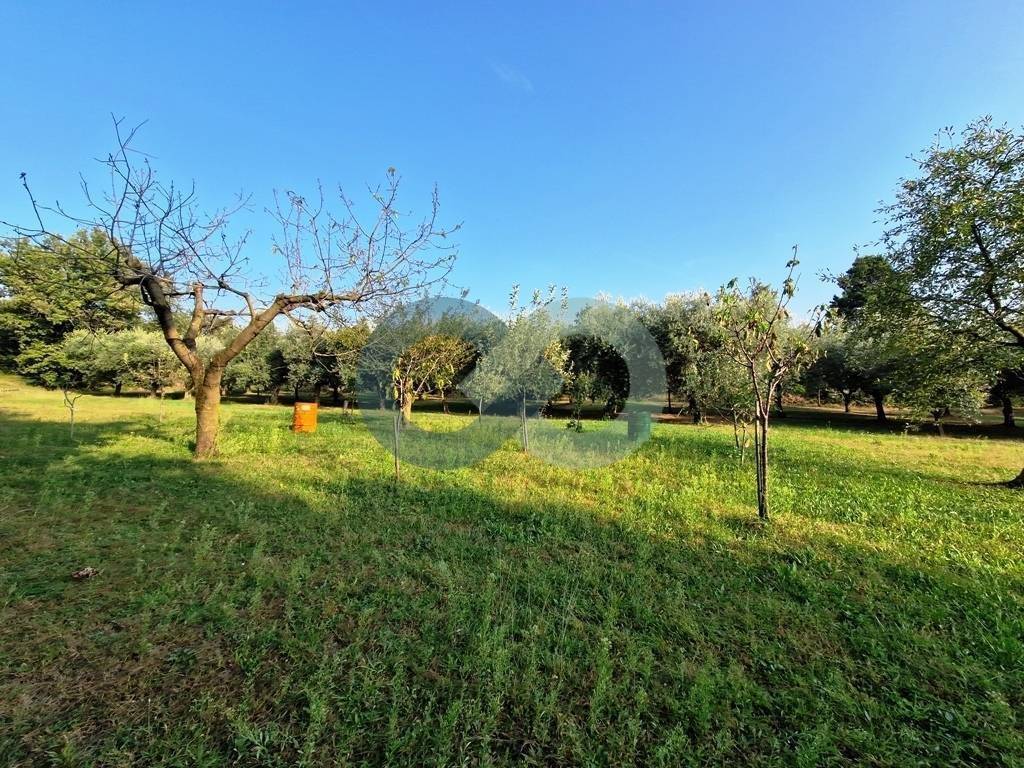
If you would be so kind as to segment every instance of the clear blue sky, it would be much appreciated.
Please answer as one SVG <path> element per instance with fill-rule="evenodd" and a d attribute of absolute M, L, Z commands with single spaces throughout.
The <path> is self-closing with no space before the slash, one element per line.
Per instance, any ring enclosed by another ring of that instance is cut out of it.
<path fill-rule="evenodd" d="M 405 204 L 422 208 L 436 180 L 447 221 L 465 221 L 456 280 L 489 306 L 501 307 L 509 286 L 567 285 L 573 295 L 608 294 L 659 299 L 669 292 L 716 286 L 736 275 L 777 279 L 794 243 L 801 244 L 803 309 L 832 295 L 816 273 L 845 268 L 855 246 L 877 238 L 874 210 L 911 168 L 905 156 L 927 145 L 936 130 L 988 113 L 1019 126 L 1024 120 L 1024 3 L 921 2 L 734 4 L 723 10 L 706 3 L 496 3 L 222 4 L 5 3 L 0 10 L 4 62 L 0 71 L 0 218 L 23 219 L 29 214 L 16 176 L 24 169 L 41 199 L 76 200 L 78 171 L 95 172 L 91 160 L 111 148 L 110 112 L 148 123 L 140 140 L 165 178 L 197 181 L 203 200 L 213 207 L 241 189 L 253 194 L 257 210 L 270 202 L 272 189 L 310 189 L 318 178 L 357 191 L 395 165 L 407 182 Z M 253 215 L 252 259 L 261 270 L 276 275 L 265 217 Z"/>

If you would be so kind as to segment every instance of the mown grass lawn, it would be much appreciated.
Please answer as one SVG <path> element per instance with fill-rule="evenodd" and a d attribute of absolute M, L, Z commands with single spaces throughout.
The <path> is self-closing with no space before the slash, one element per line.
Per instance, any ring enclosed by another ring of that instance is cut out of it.
<path fill-rule="evenodd" d="M 991 484 L 1020 471 L 1021 441 L 893 435 L 780 424 L 775 433 L 774 522 L 756 526 L 751 465 L 738 466 L 725 428 L 663 425 L 637 454 L 605 470 L 572 471 L 551 467 L 518 452 L 514 443 L 474 468 L 442 473 L 406 466 L 396 487 L 389 457 L 355 418 L 327 410 L 316 435 L 292 435 L 287 408 L 226 405 L 221 459 L 197 465 L 189 457 L 189 403 L 84 397 L 72 443 L 59 396 L 0 379 L 0 765 L 557 765 L 1019 765 L 1024 759 L 1024 495 Z M 85 565 L 100 569 L 93 579 L 75 582 L 69 575 Z"/>

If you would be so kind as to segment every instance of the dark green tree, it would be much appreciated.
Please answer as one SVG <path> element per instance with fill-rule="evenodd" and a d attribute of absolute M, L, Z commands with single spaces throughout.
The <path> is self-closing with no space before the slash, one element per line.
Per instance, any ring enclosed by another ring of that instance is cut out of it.
<path fill-rule="evenodd" d="M 1024 395 L 1024 370 L 1006 369 L 1000 372 L 992 393 L 992 397 L 1001 408 L 1003 419 L 1003 426 L 1012 429 L 1016 427 L 1014 411 L 1014 398 Z"/>
<path fill-rule="evenodd" d="M 116 331 L 136 326 L 140 323 L 142 305 L 137 296 L 121 292 L 115 280 L 92 259 L 79 260 L 78 253 L 101 254 L 110 246 L 102 231 L 81 230 L 66 239 L 46 238 L 41 245 L 24 238 L 8 240 L 0 248 L 0 367 L 31 375 L 27 359 L 20 359 L 30 348 L 35 349 L 30 356 L 35 359 L 40 355 L 40 346 L 58 345 L 72 330 Z"/>
<path fill-rule="evenodd" d="M 849 324 L 855 324 L 864 318 L 866 309 L 891 295 L 895 289 L 895 274 L 891 265 L 885 257 L 880 255 L 856 256 L 850 268 L 844 273 L 834 278 L 834 282 L 840 289 L 840 293 L 833 297 L 830 305 L 837 317 Z"/>
<path fill-rule="evenodd" d="M 599 338 L 582 334 L 572 334 L 561 341 L 568 354 L 568 367 L 575 383 L 570 395 L 574 402 L 574 410 L 580 411 L 585 399 L 593 403 L 600 399 L 603 413 L 612 418 L 621 411 L 629 394 L 630 381 L 628 369 L 620 354 L 607 342 Z"/>

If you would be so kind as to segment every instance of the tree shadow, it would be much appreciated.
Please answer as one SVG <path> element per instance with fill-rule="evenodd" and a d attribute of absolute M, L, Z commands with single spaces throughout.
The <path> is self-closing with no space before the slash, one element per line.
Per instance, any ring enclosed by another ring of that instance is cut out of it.
<path fill-rule="evenodd" d="M 853 432 L 886 435 L 904 435 L 910 437 L 940 437 L 937 429 L 929 423 L 919 424 L 893 413 L 883 422 L 871 414 L 854 412 L 848 413 L 823 407 L 787 405 L 784 414 L 772 413 L 772 428 L 784 428 L 792 426 L 821 428 L 844 432 Z M 945 438 L 986 438 L 1024 441 L 1024 429 L 1018 427 L 1008 428 L 999 423 L 987 422 L 973 423 L 954 420 L 944 424 Z M 663 414 L 657 418 L 659 423 L 694 427 L 690 414 L 677 415 L 673 414 Z M 705 422 L 729 426 L 728 420 L 712 414 L 704 414 Z"/>

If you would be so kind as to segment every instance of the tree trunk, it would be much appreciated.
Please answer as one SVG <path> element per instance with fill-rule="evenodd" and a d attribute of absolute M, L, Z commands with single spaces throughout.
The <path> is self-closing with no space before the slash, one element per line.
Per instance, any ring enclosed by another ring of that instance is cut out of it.
<path fill-rule="evenodd" d="M 702 415 L 699 404 L 695 397 L 691 395 L 688 400 L 693 424 L 700 424 L 702 421 Z"/>
<path fill-rule="evenodd" d="M 1009 428 L 1016 428 L 1014 413 L 1014 410 L 1012 398 L 1008 395 L 1004 395 L 1001 397 L 1003 420 L 1003 426 Z"/>
<path fill-rule="evenodd" d="M 670 412 L 672 409 L 672 395 L 671 390 L 668 390 L 667 395 L 667 407 Z"/>
<path fill-rule="evenodd" d="M 280 387 L 273 387 L 270 391 L 268 400 L 270 404 L 277 405 L 279 402 L 280 391 Z"/>
<path fill-rule="evenodd" d="M 850 413 L 851 405 L 853 398 L 853 392 L 843 392 L 842 394 L 845 413 Z"/>
<path fill-rule="evenodd" d="M 396 483 L 400 478 L 400 430 L 399 415 L 395 414 L 393 425 L 393 443 L 394 469 Z"/>
<path fill-rule="evenodd" d="M 411 388 L 403 388 L 401 392 L 401 422 L 403 427 L 411 424 L 412 418 L 412 408 L 414 397 Z"/>
<path fill-rule="evenodd" d="M 121 395 L 123 385 L 120 381 L 115 384 L 114 391 L 114 396 L 116 397 Z"/>
<path fill-rule="evenodd" d="M 317 384 L 314 388 L 314 392 L 313 401 L 319 405 L 322 393 L 322 384 Z"/>
<path fill-rule="evenodd" d="M 78 396 L 71 396 L 68 390 L 63 390 L 64 403 L 69 412 L 69 437 L 72 441 L 74 439 L 76 407 Z"/>
<path fill-rule="evenodd" d="M 876 417 L 879 422 L 883 422 L 887 421 L 887 417 L 884 406 L 885 396 L 884 394 L 878 391 L 872 392 L 872 396 L 876 410 Z"/>
<path fill-rule="evenodd" d="M 219 409 L 221 398 L 221 381 L 224 369 L 211 368 L 202 376 L 201 381 L 195 389 L 196 435 L 195 456 L 199 459 L 208 458 L 216 454 L 216 446 L 219 423 Z"/>
<path fill-rule="evenodd" d="M 776 392 L 775 404 L 777 415 L 781 418 L 785 418 L 786 414 L 784 409 L 783 396 L 783 391 L 780 385 Z"/>
<path fill-rule="evenodd" d="M 524 452 L 529 452 L 529 440 L 527 414 L 526 401 L 525 393 L 522 397 L 520 410 L 522 429 L 522 443 Z"/>
<path fill-rule="evenodd" d="M 339 405 L 341 403 L 340 390 L 338 386 L 332 386 L 332 401 L 335 406 Z"/>
<path fill-rule="evenodd" d="M 769 517 L 768 470 L 768 437 L 769 423 L 768 404 L 761 408 L 759 404 L 755 422 L 755 458 L 757 474 L 757 493 L 758 515 L 760 520 L 767 521 Z"/>
<path fill-rule="evenodd" d="M 744 463 L 745 445 L 746 444 L 745 431 L 741 439 L 741 429 L 739 420 L 734 409 L 732 413 L 732 421 L 734 436 L 734 443 L 741 465 Z"/>

